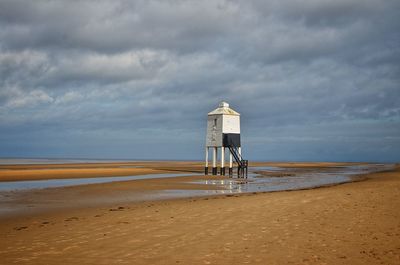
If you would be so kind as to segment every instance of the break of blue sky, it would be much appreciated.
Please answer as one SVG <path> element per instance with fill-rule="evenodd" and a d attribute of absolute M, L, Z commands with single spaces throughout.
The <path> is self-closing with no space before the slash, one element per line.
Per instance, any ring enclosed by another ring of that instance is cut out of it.
<path fill-rule="evenodd" d="M 244 156 L 253 160 L 399 161 L 400 152 L 400 1 L 392 0 L 228 1 L 0 1 L 0 157 L 60 157 L 156 159 L 203 159 L 207 113 L 216 107 L 220 100 L 227 100 L 242 116 L 242 140 Z"/>

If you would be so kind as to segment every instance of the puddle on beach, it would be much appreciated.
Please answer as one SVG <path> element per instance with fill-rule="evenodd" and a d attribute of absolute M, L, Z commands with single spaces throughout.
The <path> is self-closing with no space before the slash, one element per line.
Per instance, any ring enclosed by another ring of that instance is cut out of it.
<path fill-rule="evenodd" d="M 250 167 L 248 178 L 230 178 L 221 180 L 211 179 L 189 182 L 195 184 L 203 184 L 213 186 L 214 189 L 206 190 L 169 190 L 159 191 L 146 198 L 151 200 L 201 196 L 231 194 L 259 192 L 265 192 L 306 189 L 344 183 L 352 181 L 354 177 L 358 175 L 392 169 L 394 165 L 384 164 L 369 164 L 367 165 L 360 165 L 320 168 L 319 169 L 311 168 L 296 168 L 274 167 L 267 166 L 259 167 Z M 277 172 L 281 172 L 283 176 L 277 177 L 273 176 Z M 253 172 L 262 172 L 265 174 L 261 175 Z M 289 176 L 285 176 L 285 172 L 290 172 Z M 273 175 L 268 177 L 268 171 Z"/>
<path fill-rule="evenodd" d="M 212 193 L 233 193 L 288 190 L 309 188 L 327 185 L 342 183 L 351 181 L 354 175 L 390 169 L 393 165 L 381 164 L 369 164 L 367 165 L 361 165 L 337 167 L 330 167 L 319 169 L 306 169 L 264 166 L 260 167 L 250 167 L 248 178 L 244 179 L 232 178 L 221 180 L 214 180 L 210 175 L 210 179 L 190 183 L 211 185 L 221 188 L 220 190 L 181 190 L 179 191 L 169 190 L 165 192 L 170 193 L 183 193 L 187 192 L 188 196 L 199 193 L 207 194 Z M 50 179 L 46 180 L 20 181 L 10 181 L 0 182 L 0 192 L 16 191 L 25 190 L 51 188 L 104 183 L 159 178 L 167 178 L 183 176 L 199 176 L 204 174 L 196 173 L 165 173 L 163 174 L 152 174 L 129 176 L 99 177 L 95 178 Z M 282 176 L 275 176 L 275 172 L 281 172 Z M 285 172 L 291 172 L 287 175 Z"/>
<path fill-rule="evenodd" d="M 57 179 L 40 180 L 24 181 L 10 181 L 0 182 L 0 191 L 16 191 L 21 190 L 40 189 L 49 188 L 64 187 L 81 185 L 96 184 L 114 182 L 136 180 L 150 179 L 159 178 L 166 178 L 184 176 L 191 176 L 200 175 L 202 174 L 190 173 L 166 173 L 164 174 L 150 174 L 144 175 L 126 176 L 108 177 L 86 178 Z"/>
<path fill-rule="evenodd" d="M 138 194 L 134 192 L 128 196 L 128 201 L 142 201 L 166 199 L 213 195 L 246 193 L 259 192 L 266 192 L 304 189 L 343 183 L 352 181 L 354 176 L 362 174 L 392 169 L 394 165 L 386 164 L 370 164 L 363 165 L 336 167 L 331 167 L 314 169 L 274 167 L 249 167 L 249 177 L 245 179 L 232 178 L 222 179 L 213 179 L 211 175 L 208 180 L 194 181 L 187 180 L 189 183 L 210 185 L 210 189 L 206 190 L 199 189 L 195 190 L 169 190 L 153 191 L 149 193 Z M 167 178 L 185 176 L 199 176 L 204 175 L 197 173 L 170 173 L 166 174 L 154 174 L 130 176 L 87 178 L 58 179 L 27 181 L 22 181 L 0 182 L 0 215 L 16 210 L 21 207 L 26 210 L 29 205 L 20 205 L 17 207 L 13 202 L 17 194 L 40 189 L 66 187 L 71 186 L 104 183 L 136 180 L 160 178 Z M 118 201 L 122 198 L 102 198 L 108 202 Z"/>
<path fill-rule="evenodd" d="M 219 187 L 223 187 L 222 194 L 229 193 L 272 192 L 273 191 L 294 190 L 311 188 L 324 186 L 343 183 L 352 181 L 355 176 L 363 174 L 392 169 L 394 165 L 378 164 L 370 164 L 368 165 L 359 165 L 336 167 L 330 167 L 318 169 L 308 168 L 301 168 L 267 167 L 253 167 L 249 169 L 249 174 L 247 179 L 242 179 L 232 178 L 225 180 L 209 180 L 195 182 L 202 184 L 215 185 Z M 280 172 L 279 177 L 275 176 L 276 172 Z M 253 173 L 258 172 L 259 174 Z"/>
<path fill-rule="evenodd" d="M 328 176 L 326 173 L 314 174 L 303 176 L 275 177 L 264 177 L 260 178 L 257 174 L 250 173 L 248 179 L 234 179 L 234 178 L 226 180 L 211 180 L 194 182 L 200 184 L 214 185 L 223 188 L 222 190 L 217 190 L 217 192 L 222 194 L 235 193 L 267 192 L 289 190 L 293 190 L 317 187 L 334 184 L 338 184 L 352 181 L 351 176 L 343 175 L 332 175 Z"/>
<path fill-rule="evenodd" d="M 267 166 L 258 166 L 256 167 L 251 167 L 248 169 L 255 171 L 255 170 L 258 171 L 282 171 L 287 169 L 283 167 Z"/>

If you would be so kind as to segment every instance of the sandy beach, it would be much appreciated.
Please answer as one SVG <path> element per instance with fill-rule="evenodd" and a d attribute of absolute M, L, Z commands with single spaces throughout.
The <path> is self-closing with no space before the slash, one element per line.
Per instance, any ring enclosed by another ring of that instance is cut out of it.
<path fill-rule="evenodd" d="M 44 190 L 25 194 L 20 199 L 37 207 L 42 204 L 43 211 L 29 211 L 21 215 L 0 218 L 0 259 L 2 264 L 194 264 L 400 264 L 400 169 L 398 165 L 395 170 L 366 175 L 365 180 L 328 187 L 306 190 L 234 195 L 229 195 L 137 202 L 130 202 L 129 198 L 124 201 L 124 194 L 169 188 L 196 189 L 207 188 L 202 185 L 183 182 L 180 178 L 129 181 L 125 183 L 120 182 Z M 11 168 L 4 165 L 0 174 L 2 179 L 7 179 L 11 173 L 4 177 L 3 172 L 28 170 L 23 179 L 39 179 L 40 174 L 30 172 L 53 170 L 67 170 L 67 176 L 74 176 L 69 170 L 109 170 L 108 174 L 120 175 L 119 169 L 140 173 L 153 171 L 162 172 L 173 171 L 182 166 L 186 170 L 201 170 L 201 163 L 183 162 L 177 167 L 169 162 L 163 162 L 148 168 L 122 168 L 118 165 L 104 165 L 102 169 L 92 165 L 76 168 L 83 165 L 53 165 L 51 169 L 46 169 L 47 165 L 36 165 L 36 169 L 29 166 Z M 46 210 L 46 206 L 63 202 L 65 207 Z M 304 164 L 304 167 L 337 166 L 339 165 Z M 118 199 L 106 203 L 100 198 L 112 196 Z M 194 176 L 195 180 L 204 176 Z M 92 172 L 87 175 L 98 176 Z"/>

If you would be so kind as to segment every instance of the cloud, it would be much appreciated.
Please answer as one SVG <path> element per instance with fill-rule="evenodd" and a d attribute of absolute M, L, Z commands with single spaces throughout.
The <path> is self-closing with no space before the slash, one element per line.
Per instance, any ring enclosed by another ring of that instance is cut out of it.
<path fill-rule="evenodd" d="M 41 90 L 34 90 L 27 92 L 25 92 L 18 88 L 13 87 L 6 90 L 2 91 L 0 95 L 5 95 L 8 100 L 6 101 L 5 108 L 19 109 L 20 108 L 31 108 L 44 103 L 50 103 L 55 100 L 45 92 Z"/>
<path fill-rule="evenodd" d="M 58 104 L 64 104 L 75 103 L 78 101 L 82 101 L 80 100 L 84 99 L 84 95 L 83 95 L 77 91 L 68 91 L 63 95 L 56 98 L 55 103 Z"/>
<path fill-rule="evenodd" d="M 242 114 L 244 139 L 251 147 L 248 153 L 258 159 L 275 159 L 266 155 L 271 143 L 281 159 L 340 159 L 341 155 L 347 159 L 392 159 L 400 154 L 392 148 L 400 145 L 395 129 L 400 123 L 400 93 L 399 2 L 394 0 L 286 1 L 122 1 L 76 1 L 1 1 L 0 6 L 0 135 L 3 156 L 30 154 L 53 154 L 71 156 L 140 157 L 145 150 L 149 158 L 171 151 L 171 158 L 201 158 L 206 113 L 213 109 L 220 100 L 226 100 Z M 381 138 L 381 147 L 376 142 L 377 156 L 367 143 Z M 342 139 L 350 148 L 339 144 L 341 150 L 334 153 L 334 149 Z M 90 142 L 91 153 L 80 148 Z M 372 132 L 361 139 L 352 135 L 362 135 L 365 131 Z M 69 143 L 67 147 L 56 142 L 64 139 Z M 291 156 L 296 148 L 300 150 L 299 156 Z M 17 147 L 23 142 L 32 147 Z M 37 141 L 38 145 L 29 145 L 29 141 Z"/>

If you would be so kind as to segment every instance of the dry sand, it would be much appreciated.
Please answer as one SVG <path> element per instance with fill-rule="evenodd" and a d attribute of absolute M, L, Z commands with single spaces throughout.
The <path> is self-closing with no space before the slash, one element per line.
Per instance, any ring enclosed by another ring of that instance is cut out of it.
<path fill-rule="evenodd" d="M 330 187 L 309 190 L 174 200 L 94 206 L 82 206 L 77 203 L 79 197 L 69 202 L 76 207 L 59 211 L 39 213 L 0 220 L 0 263 L 5 264 L 154 264 L 400 264 L 400 170 L 398 166 L 395 171 L 371 174 L 367 180 Z M 105 186 L 100 185 L 89 192 L 101 196 Z M 109 186 L 118 193 L 124 189 L 120 183 Z M 152 179 L 154 188 L 161 184 Z M 59 189 L 59 197 L 65 189 Z"/>

